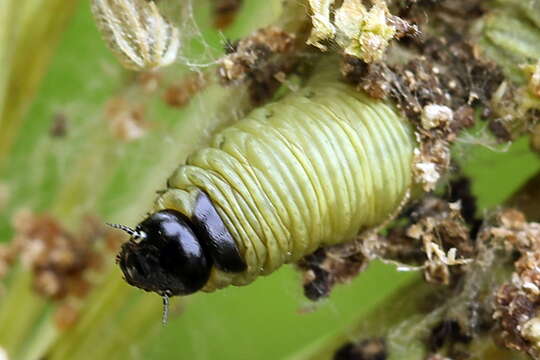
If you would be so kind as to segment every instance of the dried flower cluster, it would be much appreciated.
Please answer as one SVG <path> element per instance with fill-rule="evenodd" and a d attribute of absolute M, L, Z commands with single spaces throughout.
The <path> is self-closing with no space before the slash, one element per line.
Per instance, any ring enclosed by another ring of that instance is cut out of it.
<path fill-rule="evenodd" d="M 540 356 L 540 335 L 537 316 L 540 309 L 540 224 L 527 222 L 523 214 L 517 210 L 509 209 L 501 212 L 498 216 L 496 224 L 483 230 L 479 237 L 484 241 L 500 241 L 510 251 L 517 251 L 520 256 L 514 264 L 514 270 L 510 282 L 504 284 L 496 291 L 494 318 L 499 325 L 498 340 L 507 347 L 512 349 L 526 352 L 535 357 Z"/>
<path fill-rule="evenodd" d="M 0 247 L 0 278 L 7 274 L 8 270 L 19 260 L 23 267 L 32 273 L 33 288 L 39 295 L 59 303 L 59 306 L 55 313 L 55 322 L 59 328 L 67 328 L 74 323 L 78 315 L 78 299 L 84 298 L 92 288 L 92 276 L 102 269 L 105 258 L 110 257 L 109 252 L 104 252 L 103 245 L 109 250 L 116 251 L 121 243 L 117 233 L 106 229 L 101 222 L 92 217 L 86 217 L 77 234 L 72 233 L 65 229 L 57 219 L 47 214 L 36 214 L 26 210 L 22 210 L 13 216 L 14 237 L 11 242 Z M 105 243 L 96 241 L 104 237 Z"/>
<path fill-rule="evenodd" d="M 339 8 L 332 12 L 336 0 L 310 0 L 313 27 L 307 43 L 315 46 L 324 51 L 328 50 L 326 44 L 334 41 L 343 48 L 344 54 L 361 59 L 368 64 L 382 59 L 390 40 L 396 37 L 397 30 L 394 22 L 404 23 L 403 19 L 398 19 L 390 14 L 386 2 L 382 0 L 374 1 L 371 7 L 367 9 L 362 0 L 344 0 Z"/>
<path fill-rule="evenodd" d="M 448 285 L 450 282 L 450 273 L 449 266 L 462 265 L 472 262 L 470 258 L 474 253 L 474 249 L 469 234 L 469 228 L 465 223 L 461 215 L 461 205 L 459 203 L 448 203 L 438 199 L 429 199 L 422 204 L 427 214 L 432 213 L 429 215 L 420 217 L 418 221 L 409 226 L 406 230 L 406 235 L 412 239 L 421 240 L 424 251 L 426 255 L 426 260 L 424 264 L 424 272 L 426 281 Z M 458 248 L 460 256 L 465 256 L 470 257 L 467 259 L 457 259 Z"/>
<path fill-rule="evenodd" d="M 25 211 L 21 211 L 12 219 L 16 235 L 11 243 L 11 256 L 17 254 L 20 258 L 23 265 L 34 272 L 34 289 L 43 296 L 57 300 L 63 299 L 71 295 L 82 298 L 88 291 L 90 287 L 89 281 L 84 274 L 89 269 L 99 270 L 102 260 L 93 249 L 93 242 L 99 235 L 99 225 L 88 218 L 87 228 L 84 234 L 75 236 L 64 229 L 56 219 L 46 214 L 38 215 Z"/>

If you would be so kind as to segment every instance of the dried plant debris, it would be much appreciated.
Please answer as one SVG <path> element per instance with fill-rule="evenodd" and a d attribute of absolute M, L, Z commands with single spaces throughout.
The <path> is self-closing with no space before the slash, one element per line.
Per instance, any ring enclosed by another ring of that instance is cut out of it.
<path fill-rule="evenodd" d="M 477 229 L 479 228 L 482 220 L 476 216 L 477 208 L 477 200 L 472 191 L 472 184 L 470 178 L 461 175 L 450 180 L 443 197 L 451 203 L 459 201 L 461 210 L 461 214 L 466 223 Z M 472 236 L 473 238 L 477 235 L 473 228 Z M 456 167 L 456 173 L 459 173 L 459 169 Z"/>
<path fill-rule="evenodd" d="M 418 32 L 417 28 L 402 19 L 390 14 L 386 2 L 382 0 L 371 1 L 370 5 L 366 7 L 364 0 L 343 0 L 338 8 L 336 0 L 309 0 L 313 27 L 307 43 L 315 46 L 323 51 L 327 50 L 328 44 L 334 42 L 342 48 L 344 54 L 361 60 L 366 63 L 371 63 L 381 60 L 389 44 L 390 40 Z"/>
<path fill-rule="evenodd" d="M 298 60 L 294 50 L 295 46 L 295 36 L 273 26 L 258 30 L 251 35 L 233 44 L 228 44 L 226 49 L 228 53 L 220 62 L 218 69 L 218 76 L 221 83 L 225 85 L 235 84 L 243 81 L 248 82 L 251 100 L 257 105 L 271 97 L 280 84 L 275 75 L 279 73 L 289 74 L 294 68 Z"/>
<path fill-rule="evenodd" d="M 436 36 L 441 33 L 450 38 L 456 33 L 467 41 L 471 39 L 475 44 L 474 51 L 477 58 L 496 59 L 506 71 L 507 78 L 515 81 L 503 81 L 493 92 L 490 106 L 482 108 L 482 117 L 490 119 L 489 128 L 500 142 L 508 142 L 525 133 L 539 120 L 535 114 L 540 108 L 539 94 L 540 74 L 539 64 L 530 51 L 538 42 L 538 26 L 533 20 L 537 18 L 534 7 L 518 1 L 514 2 L 503 1 L 499 2 L 505 10 L 499 11 L 494 3 L 478 0 L 469 1 L 443 0 L 429 8 L 430 31 Z M 399 13 L 410 21 L 423 21 L 427 19 L 421 5 L 416 5 L 415 15 Z M 523 81 L 527 82 L 523 85 L 519 85 Z"/>
<path fill-rule="evenodd" d="M 388 61 L 384 63 L 367 64 L 349 56 L 343 57 L 341 70 L 345 79 L 373 97 L 381 99 L 388 97 L 394 100 L 399 108 L 411 119 L 417 121 L 420 128 L 422 116 L 426 116 L 424 108 L 428 106 L 444 106 L 456 113 L 464 106 L 478 105 L 489 109 L 492 95 L 504 80 L 502 72 L 495 64 L 479 57 L 472 45 L 459 35 L 453 34 L 447 37 L 437 36 L 409 46 L 402 55 L 396 52 L 396 57 L 401 60 L 409 60 L 404 63 L 393 64 Z M 455 131 L 471 125 L 466 122 L 458 121 L 448 125 Z M 461 120 L 472 120 L 466 118 Z"/>
<path fill-rule="evenodd" d="M 477 228 L 468 223 L 462 215 L 464 211 L 461 205 L 461 200 L 455 192 L 456 203 L 431 195 L 427 196 L 407 208 L 393 226 L 388 229 L 386 235 L 370 232 L 363 234 L 355 241 L 326 248 L 322 248 L 298 262 L 297 266 L 303 272 L 304 292 L 307 298 L 314 301 L 328 296 L 335 285 L 349 282 L 365 269 L 371 260 L 378 259 L 395 264 L 404 269 L 417 269 L 423 271 L 426 281 L 445 285 L 456 284 L 466 272 L 467 268 L 476 254 L 476 249 L 470 233 L 476 233 Z M 472 200 L 469 193 L 463 191 L 464 201 L 470 208 Z"/>
<path fill-rule="evenodd" d="M 403 212 L 394 225 L 389 228 L 386 235 L 378 234 L 371 234 L 366 238 L 358 239 L 362 244 L 362 253 L 369 259 L 379 259 L 396 264 L 402 269 L 416 269 L 423 270 L 426 281 L 434 283 L 448 285 L 456 283 L 466 271 L 465 265 L 470 263 L 475 254 L 475 248 L 471 236 L 471 229 L 461 214 L 462 208 L 459 201 L 451 203 L 443 199 L 429 194 L 419 201 L 412 204 Z"/>
<path fill-rule="evenodd" d="M 72 301 L 69 299 L 81 299 L 87 295 L 92 286 L 90 275 L 102 269 L 104 258 L 110 256 L 102 251 L 97 240 L 103 237 L 109 237 L 110 230 L 106 228 L 96 218 L 89 216 L 85 217 L 77 233 L 73 233 L 64 228 L 58 220 L 48 214 L 38 214 L 25 210 L 21 210 L 13 216 L 14 238 L 8 244 L 0 246 L 0 278 L 5 275 L 18 259 L 25 268 L 29 269 L 33 274 L 33 286 L 35 291 L 42 296 L 57 301 Z M 114 247 L 113 251 L 117 250 L 121 241 L 116 234 L 115 247 L 107 243 L 107 247 Z"/>
<path fill-rule="evenodd" d="M 122 141 L 129 142 L 136 140 L 142 137 L 147 133 L 147 129 L 151 126 L 149 124 L 145 119 L 145 105 L 138 103 L 134 103 L 122 97 L 115 97 L 110 99 L 105 106 L 105 118 L 108 123 L 109 129 L 112 135 L 117 139 Z"/>
<path fill-rule="evenodd" d="M 484 241 L 494 241 L 501 242 L 509 251 L 514 250 L 520 255 L 514 265 L 514 271 L 510 281 L 500 286 L 495 295 L 495 309 L 493 316 L 498 325 L 497 340 L 505 346 L 511 349 L 525 352 L 535 358 L 540 357 L 540 346 L 538 328 L 538 316 L 540 308 L 540 223 L 527 222 L 522 212 L 512 209 L 508 209 L 500 212 L 494 225 L 483 230 L 479 237 Z"/>
<path fill-rule="evenodd" d="M 450 203 L 434 200 L 424 204 L 428 206 L 424 210 L 431 212 L 431 216 L 424 216 L 407 228 L 406 235 L 411 238 L 422 242 L 422 246 L 426 255 L 426 259 L 424 265 L 424 273 L 426 281 L 448 285 L 450 282 L 450 267 L 456 265 L 463 265 L 471 262 L 470 257 L 474 251 L 469 234 L 469 229 L 461 216 L 459 203 Z M 458 258 L 458 251 L 459 250 L 460 258 Z"/>
<path fill-rule="evenodd" d="M 469 28 L 474 18 L 478 18 L 484 13 L 479 1 L 431 1 L 396 2 L 401 5 L 391 9 L 400 16 L 394 18 L 394 24 L 401 22 L 401 33 L 415 34 L 387 49 L 388 55 L 383 62 L 372 62 L 347 54 L 343 57 L 341 71 L 345 79 L 374 98 L 381 99 L 391 99 L 397 106 L 416 126 L 419 146 L 415 153 L 413 169 L 416 181 L 421 184 L 425 191 L 432 191 L 447 171 L 450 164 L 450 146 L 461 130 L 474 125 L 474 109 L 480 109 L 482 114 L 493 114 L 492 95 L 504 80 L 503 73 L 494 63 L 479 56 L 479 52 L 469 41 Z M 425 14 L 429 8 L 429 23 Z M 419 28 L 413 27 L 407 24 L 417 24 Z M 422 36 L 418 35 L 421 30 Z"/>
<path fill-rule="evenodd" d="M 387 235 L 383 257 L 401 262 L 413 266 L 421 266 L 427 281 L 446 285 L 451 284 L 452 276 L 461 276 L 465 270 L 461 265 L 468 264 L 475 251 L 470 235 L 470 228 L 461 215 L 461 206 L 460 202 L 451 203 L 435 196 L 427 196 L 406 212 L 408 224 L 392 228 Z M 411 254 L 419 255 L 419 249 L 421 256 L 415 259 L 411 258 Z M 407 245 L 413 249 L 403 252 Z"/>
<path fill-rule="evenodd" d="M 472 337 L 465 332 L 458 321 L 451 319 L 445 319 L 434 326 L 426 340 L 426 344 L 429 351 L 435 356 L 436 353 L 441 353 L 443 348 L 445 353 L 448 354 L 449 358 L 454 359 L 458 358 L 458 355 L 464 352 L 461 345 L 467 345 L 472 341 Z"/>
<path fill-rule="evenodd" d="M 364 268 L 369 260 L 376 258 L 423 269 L 427 282 L 452 285 L 437 290 L 439 295 L 446 294 L 447 302 L 441 301 L 442 317 L 432 328 L 425 340 L 427 359 L 470 359 L 469 347 L 474 338 L 484 336 L 494 336 L 497 342 L 513 350 L 522 351 L 536 359 L 540 357 L 540 223 L 527 222 L 522 213 L 514 209 L 504 209 L 487 218 L 480 229 L 473 227 L 479 221 L 474 215 L 475 204 L 470 194 L 470 185 L 466 179 L 458 178 L 452 182 L 452 187 L 445 196 L 456 203 L 429 194 L 405 211 L 386 235 L 375 234 L 344 247 L 335 247 L 319 250 L 314 254 L 302 260 L 300 265 L 308 280 L 306 289 L 310 289 L 317 295 L 327 295 L 333 283 L 329 281 L 339 267 L 332 268 L 322 264 L 341 264 L 338 258 L 353 260 L 352 271 L 346 274 L 352 276 Z M 344 344 L 335 354 L 334 359 L 364 359 L 365 342 Z M 363 256 L 352 257 L 360 251 Z M 461 255 L 460 260 L 455 256 L 456 252 Z M 513 271 L 510 282 L 508 274 Z"/>
<path fill-rule="evenodd" d="M 123 239 L 119 238 L 118 233 L 107 228 L 97 218 L 90 216 L 84 217 L 77 233 L 71 232 L 64 228 L 58 220 L 49 214 L 37 214 L 24 209 L 13 215 L 14 238 L 7 244 L 0 246 L 0 279 L 8 274 L 9 270 L 19 261 L 23 267 L 31 272 L 33 289 L 38 295 L 51 300 L 58 304 L 54 314 L 54 322 L 59 329 L 66 329 L 74 325 L 78 317 L 82 301 L 93 287 L 93 279 L 97 273 L 103 269 L 104 262 L 114 253 L 118 250 Z M 104 244 L 99 241 L 103 236 L 108 241 Z M 105 252 L 103 248 L 110 249 L 110 253 Z"/>
<path fill-rule="evenodd" d="M 339 45 L 344 48 L 344 54 L 351 55 L 360 58 L 368 63 L 381 59 L 389 42 L 396 35 L 396 29 L 390 21 L 391 16 L 384 1 L 376 1 L 369 10 L 365 8 L 360 0 L 344 0 L 342 5 L 335 13 L 335 24 L 338 31 L 336 40 Z"/>
<path fill-rule="evenodd" d="M 503 80 L 502 73 L 494 64 L 476 57 L 473 47 L 459 38 L 450 41 L 443 37 L 426 40 L 420 47 L 419 55 L 403 65 L 399 64 L 364 64 L 348 57 L 343 58 L 342 71 L 345 78 L 372 97 L 380 99 L 391 98 L 410 120 L 416 124 L 416 135 L 419 146 L 415 153 L 413 169 L 416 181 L 423 185 L 424 191 L 431 191 L 446 172 L 450 164 L 450 146 L 462 129 L 471 127 L 474 123 L 474 113 L 473 106 L 489 110 L 491 105 L 491 95 Z"/>
<path fill-rule="evenodd" d="M 312 301 L 316 301 L 329 296 L 333 287 L 337 284 L 347 283 L 358 275 L 367 265 L 366 259 L 359 251 L 345 252 L 343 247 L 337 246 L 336 247 L 322 248 L 318 250 L 314 253 L 305 257 L 297 263 L 298 268 L 303 272 L 303 286 L 305 296 Z"/>
<path fill-rule="evenodd" d="M 213 0 L 212 2 L 214 21 L 214 26 L 219 29 L 223 29 L 227 27 L 232 24 L 235 18 L 237 13 L 242 6 L 244 0 Z"/>
<path fill-rule="evenodd" d="M 387 360 L 389 357 L 385 340 L 382 338 L 371 338 L 363 340 L 358 343 L 349 342 L 345 344 L 336 351 L 333 358 L 335 360 Z"/>
<path fill-rule="evenodd" d="M 209 84 L 209 80 L 206 74 L 198 72 L 194 72 L 188 74 L 178 82 L 174 82 L 167 87 L 163 96 L 165 103 L 172 107 L 182 107 L 188 104 L 191 99 Z"/>
<path fill-rule="evenodd" d="M 498 141 L 502 143 L 511 141 L 520 136 L 529 132 L 534 136 L 534 132 L 530 132 L 540 121 L 540 100 L 533 95 L 526 86 L 517 87 L 511 83 L 504 81 L 496 90 L 492 98 L 491 115 L 492 119 L 489 122 L 489 128 Z"/>
<path fill-rule="evenodd" d="M 392 1 L 391 11 L 398 15 L 417 24 L 425 25 L 425 24 L 433 21 L 432 18 L 439 20 L 435 23 L 430 25 L 436 30 L 440 30 L 451 24 L 458 24 L 467 27 L 471 26 L 470 20 L 478 19 L 487 12 L 486 4 L 484 0 L 406 0 L 404 1 Z M 429 13 L 429 17 L 425 14 Z"/>
<path fill-rule="evenodd" d="M 348 282 L 366 267 L 371 260 L 378 259 L 393 263 L 404 269 L 419 269 L 423 271 L 426 281 L 446 285 L 455 284 L 466 272 L 466 265 L 472 262 L 476 251 L 471 235 L 477 231 L 477 227 L 471 225 L 462 217 L 461 199 L 456 192 L 454 199 L 459 199 L 452 203 L 438 197 L 430 195 L 413 204 L 405 210 L 394 226 L 389 228 L 386 235 L 369 232 L 360 236 L 357 241 L 321 249 L 297 263 L 304 276 L 304 293 L 309 299 L 316 300 L 329 295 L 334 285 Z M 473 199 L 465 198 L 468 207 Z M 463 196 L 470 194 L 463 192 Z M 471 223 L 477 226 L 476 222 Z"/>
<path fill-rule="evenodd" d="M 54 138 L 62 138 L 66 136 L 67 136 L 68 130 L 68 118 L 66 114 L 62 112 L 59 112 L 53 115 L 52 123 L 49 129 L 49 135 Z"/>
<path fill-rule="evenodd" d="M 88 217 L 84 222 L 78 234 L 69 233 L 55 218 L 47 214 L 38 215 L 28 211 L 21 211 L 13 217 L 13 223 L 15 234 L 9 249 L 9 261 L 13 262 L 16 256 L 20 258 L 22 264 L 34 273 L 34 289 L 41 295 L 54 300 L 61 300 L 71 296 L 82 298 L 87 294 L 91 286 L 86 273 L 91 270 L 97 271 L 101 268 L 103 259 L 95 248 L 95 241 L 102 235 L 103 227 L 95 219 Z"/>

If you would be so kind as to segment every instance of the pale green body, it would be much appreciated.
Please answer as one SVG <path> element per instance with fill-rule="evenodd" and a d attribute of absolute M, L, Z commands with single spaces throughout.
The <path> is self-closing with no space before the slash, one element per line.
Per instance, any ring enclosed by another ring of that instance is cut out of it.
<path fill-rule="evenodd" d="M 157 200 L 155 209 L 172 208 L 190 216 L 196 194 L 201 188 L 209 195 L 236 242 L 248 266 L 248 271 L 230 275 L 214 268 L 210 279 L 203 290 L 209 291 L 229 285 L 243 285 L 252 282 L 257 276 L 271 273 L 283 264 L 296 261 L 320 247 L 352 240 L 361 230 L 378 225 L 390 217 L 408 193 L 412 180 L 411 165 L 415 144 L 409 124 L 391 106 L 373 100 L 341 83 L 320 78 L 311 81 L 311 85 L 276 102 L 253 111 L 246 118 L 216 135 L 208 148 L 197 151 L 169 178 L 167 190 Z"/>

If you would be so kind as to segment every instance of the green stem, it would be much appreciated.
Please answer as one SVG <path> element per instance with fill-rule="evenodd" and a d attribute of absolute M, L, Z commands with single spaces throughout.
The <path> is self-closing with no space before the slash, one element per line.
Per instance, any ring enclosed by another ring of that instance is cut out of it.
<path fill-rule="evenodd" d="M 0 72 L 0 170 L 3 165 L 22 122 L 25 113 L 31 102 L 61 34 L 73 12 L 77 2 L 73 0 L 28 0 L 24 1 L 12 0 L 3 0 L 0 6 L 0 18 L 5 17 L 8 21 L 2 22 L 0 26 L 0 58 L 2 66 Z"/>
<path fill-rule="evenodd" d="M 53 315 L 52 311 L 48 311 L 43 317 L 35 330 L 35 334 L 31 339 L 20 346 L 14 358 L 22 360 L 32 360 L 39 359 L 47 350 L 56 339 L 58 335 L 59 329 L 54 323 L 52 316 Z"/>
<path fill-rule="evenodd" d="M 144 345 L 148 333 L 160 331 L 162 327 L 160 318 L 161 312 L 161 299 L 157 296 L 148 296 L 148 294 L 138 294 L 131 305 L 126 309 L 124 309 L 121 318 L 114 322 L 110 322 L 106 325 L 114 339 L 98 349 L 100 350 L 95 354 L 97 358 L 122 358 L 127 356 L 132 347 Z M 76 358 L 92 360 L 94 357 L 84 356 L 84 352 L 80 351 Z M 133 339 L 140 339 L 140 342 Z M 122 328 L 122 332 L 117 330 Z"/>
<path fill-rule="evenodd" d="M 53 347 L 48 355 L 52 359 L 70 359 L 72 353 L 76 352 L 77 350 L 90 334 L 94 332 L 99 334 L 102 329 L 102 323 L 119 311 L 122 304 L 127 298 L 125 291 L 126 285 L 122 283 L 117 271 L 112 271 L 105 277 L 117 280 L 105 282 L 99 290 L 93 293 L 87 301 L 87 306 L 83 307 L 84 311 L 81 311 L 81 316 L 74 328 L 64 332 Z"/>
<path fill-rule="evenodd" d="M 10 354 L 16 353 L 16 350 L 33 329 L 35 319 L 41 315 L 46 306 L 44 299 L 36 295 L 30 285 L 32 277 L 32 273 L 21 266 L 17 266 L 10 280 L 10 290 L 5 298 L 3 298 L 0 308 L 0 338 L 0 345 Z M 24 316 L 20 316 L 20 309 L 24 309 Z"/>

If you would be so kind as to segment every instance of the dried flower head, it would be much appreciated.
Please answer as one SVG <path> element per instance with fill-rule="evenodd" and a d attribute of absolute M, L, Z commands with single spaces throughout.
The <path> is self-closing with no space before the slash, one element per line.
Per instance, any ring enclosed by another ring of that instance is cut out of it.
<path fill-rule="evenodd" d="M 453 111 L 449 107 L 441 105 L 435 104 L 429 104 L 424 107 L 421 116 L 421 123 L 423 128 L 427 130 L 446 125 L 452 120 L 453 116 Z"/>
<path fill-rule="evenodd" d="M 109 47 L 117 56 L 119 60 L 125 67 L 138 71 L 155 69 L 170 64 L 175 60 L 180 44 L 178 29 L 174 26 L 161 15 L 154 1 L 142 0 L 92 0 L 92 11 L 98 27 Z"/>
<path fill-rule="evenodd" d="M 316 46 L 325 52 L 327 48 L 322 42 L 329 39 L 333 39 L 336 33 L 336 30 L 330 19 L 331 15 L 330 8 L 333 4 L 335 0 L 310 0 L 309 3 L 311 8 L 313 29 L 307 43 L 308 44 Z"/>
<path fill-rule="evenodd" d="M 14 215 L 12 223 L 15 231 L 15 236 L 8 246 L 0 249 L 0 268 L 4 264 L 8 266 L 13 263 L 14 255 L 17 254 L 23 265 L 33 273 L 33 287 L 36 292 L 46 298 L 58 301 L 67 299 L 71 297 L 82 298 L 90 291 L 92 285 L 88 279 L 89 272 L 98 271 L 102 268 L 103 262 L 102 258 L 105 254 L 95 247 L 95 240 L 102 237 L 104 232 L 103 225 L 91 217 L 85 217 L 80 230 L 76 234 L 67 231 L 57 219 L 48 214 L 35 214 L 28 210 L 22 210 Z"/>
<path fill-rule="evenodd" d="M 391 15 L 384 1 L 375 1 L 370 8 L 366 8 L 361 0 L 344 0 L 339 8 L 332 13 L 336 0 L 309 0 L 313 27 L 307 43 L 315 46 L 323 51 L 327 50 L 326 42 L 334 41 L 344 49 L 344 53 L 363 60 L 368 63 L 380 60 L 389 44 L 390 40 L 396 36 L 396 29 L 393 23 L 398 21 L 405 27 L 406 21 L 395 17 Z"/>
<path fill-rule="evenodd" d="M 368 10 L 363 7 L 362 2 L 355 0 L 346 0 L 341 8 L 336 13 L 336 24 L 341 31 L 345 35 L 344 39 L 338 39 L 338 43 L 344 48 L 346 54 L 357 57 L 368 63 L 370 63 L 381 59 L 390 41 L 394 36 L 396 32 L 395 28 L 388 20 L 391 16 L 385 2 L 377 2 Z"/>

